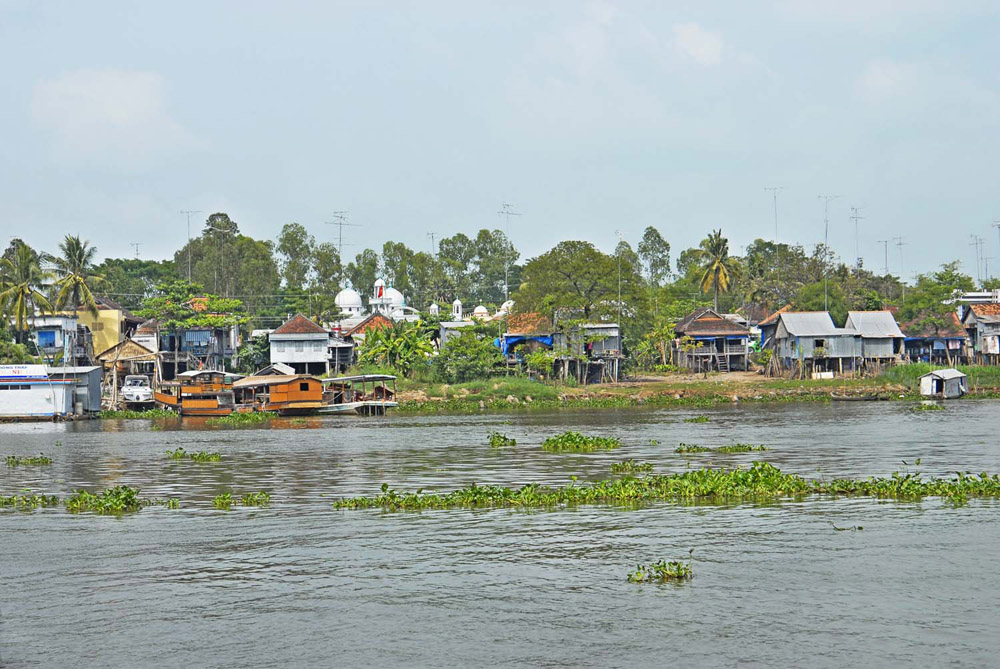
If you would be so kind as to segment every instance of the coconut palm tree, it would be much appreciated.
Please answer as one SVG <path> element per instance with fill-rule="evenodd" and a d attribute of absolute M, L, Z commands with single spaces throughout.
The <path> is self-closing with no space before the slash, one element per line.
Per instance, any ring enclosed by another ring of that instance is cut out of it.
<path fill-rule="evenodd" d="M 94 262 L 96 254 L 96 247 L 91 246 L 88 241 L 82 241 L 79 236 L 67 235 L 59 245 L 61 256 L 47 258 L 55 271 L 57 279 L 53 286 L 55 310 L 71 307 L 75 316 L 81 307 L 96 316 L 98 310 L 94 290 L 104 282 L 103 277 L 94 273 Z"/>
<path fill-rule="evenodd" d="M 41 268 L 39 256 L 27 244 L 19 244 L 10 256 L 0 259 L 0 310 L 6 319 L 12 319 L 19 343 L 25 343 L 28 328 L 37 310 L 50 311 L 51 307 L 42 290 L 52 275 Z"/>
<path fill-rule="evenodd" d="M 722 236 L 722 231 L 720 229 L 711 233 L 706 239 L 701 242 L 698 257 L 702 273 L 699 285 L 705 294 L 714 289 L 714 309 L 718 311 L 719 293 L 728 291 L 738 270 L 737 261 L 729 256 L 728 239 Z"/>

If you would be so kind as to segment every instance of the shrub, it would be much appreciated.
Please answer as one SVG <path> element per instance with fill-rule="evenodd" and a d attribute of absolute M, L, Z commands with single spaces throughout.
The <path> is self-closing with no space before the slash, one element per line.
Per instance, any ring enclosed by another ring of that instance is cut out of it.
<path fill-rule="evenodd" d="M 449 340 L 443 347 L 433 363 L 436 378 L 447 383 L 460 383 L 484 378 L 494 374 L 503 363 L 503 357 L 500 351 L 486 335 L 480 335 L 470 328 L 461 330 L 459 335 Z"/>

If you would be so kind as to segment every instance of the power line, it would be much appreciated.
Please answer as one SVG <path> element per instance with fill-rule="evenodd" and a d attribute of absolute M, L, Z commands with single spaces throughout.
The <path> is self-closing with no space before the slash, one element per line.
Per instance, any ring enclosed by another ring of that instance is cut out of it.
<path fill-rule="evenodd" d="M 188 254 L 188 281 L 190 282 L 192 278 L 191 257 L 191 244 L 190 221 L 191 214 L 204 213 L 200 210 L 183 210 L 179 213 L 185 214 L 187 219 Z"/>
<path fill-rule="evenodd" d="M 773 196 L 774 220 L 775 233 L 773 242 L 777 245 L 778 233 L 778 219 L 777 200 L 778 192 L 785 189 L 785 187 L 764 187 L 765 192 L 771 191 Z"/>

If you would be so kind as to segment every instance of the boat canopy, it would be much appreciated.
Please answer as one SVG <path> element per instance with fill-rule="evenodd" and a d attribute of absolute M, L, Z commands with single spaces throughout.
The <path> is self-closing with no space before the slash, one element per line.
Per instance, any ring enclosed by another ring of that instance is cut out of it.
<path fill-rule="evenodd" d="M 343 383 L 364 382 L 393 381 L 398 377 L 392 375 L 376 374 L 369 374 L 365 375 L 345 376 L 322 379 L 323 384 Z"/>
<path fill-rule="evenodd" d="M 247 377 L 237 381 L 233 385 L 234 389 L 265 386 L 279 385 L 304 380 L 310 380 L 321 381 L 317 377 L 310 375 L 265 375 Z"/>

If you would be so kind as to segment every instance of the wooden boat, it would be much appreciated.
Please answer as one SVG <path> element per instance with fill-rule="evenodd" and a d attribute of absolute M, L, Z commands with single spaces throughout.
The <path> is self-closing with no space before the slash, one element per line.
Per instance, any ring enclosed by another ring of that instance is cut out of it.
<path fill-rule="evenodd" d="M 233 384 L 237 411 L 265 411 L 276 412 L 281 415 L 303 415 L 317 412 L 324 404 L 324 391 L 322 382 L 318 378 L 308 375 L 263 375 L 243 378 Z"/>
<path fill-rule="evenodd" d="M 317 413 L 324 414 L 342 414 L 385 415 L 389 409 L 397 407 L 395 385 L 396 376 L 369 374 L 323 379 L 323 405 Z"/>
<path fill-rule="evenodd" d="M 186 371 L 178 375 L 175 381 L 161 383 L 159 388 L 154 393 L 154 401 L 163 407 L 177 411 L 182 416 L 226 416 L 232 414 L 235 409 L 234 395 L 232 390 L 234 377 L 221 371 L 206 371 Z"/>

